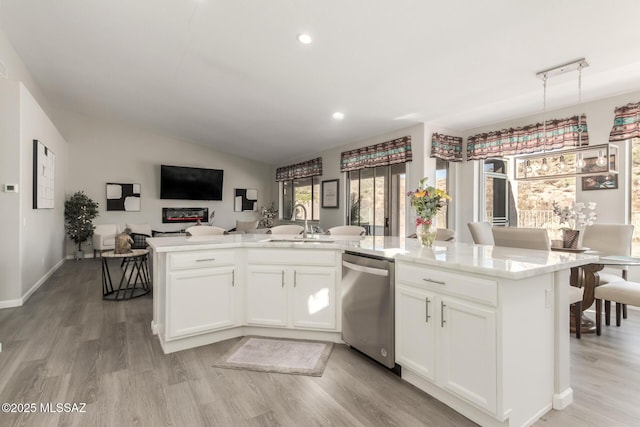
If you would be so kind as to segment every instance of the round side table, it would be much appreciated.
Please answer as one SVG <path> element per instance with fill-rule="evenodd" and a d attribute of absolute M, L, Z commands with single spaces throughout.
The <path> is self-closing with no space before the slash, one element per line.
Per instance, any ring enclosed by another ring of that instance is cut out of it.
<path fill-rule="evenodd" d="M 117 301 L 122 300 L 126 300 L 142 296 L 147 294 L 151 291 L 149 270 L 148 265 L 148 258 L 149 250 L 145 249 L 132 249 L 131 252 L 120 254 L 115 254 L 113 250 L 109 251 L 103 253 L 101 258 L 102 268 L 103 299 Z M 119 282 L 118 287 L 114 289 L 108 262 L 111 259 L 117 259 L 121 260 L 120 267 L 122 271 Z"/>

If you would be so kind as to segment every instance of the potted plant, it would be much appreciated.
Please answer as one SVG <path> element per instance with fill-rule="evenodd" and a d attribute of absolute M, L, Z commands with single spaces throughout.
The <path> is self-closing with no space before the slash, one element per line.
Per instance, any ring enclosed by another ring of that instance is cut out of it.
<path fill-rule="evenodd" d="M 78 191 L 69 198 L 65 203 L 65 227 L 67 234 L 72 241 L 78 245 L 77 251 L 75 254 L 75 259 L 84 259 L 84 253 L 82 250 L 82 243 L 92 237 L 94 233 L 94 227 L 91 221 L 98 216 L 98 203 L 95 202 L 82 191 Z"/>

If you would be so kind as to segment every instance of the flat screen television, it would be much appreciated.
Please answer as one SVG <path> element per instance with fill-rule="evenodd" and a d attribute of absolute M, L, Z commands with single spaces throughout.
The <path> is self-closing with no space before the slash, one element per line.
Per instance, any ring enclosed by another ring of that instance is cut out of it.
<path fill-rule="evenodd" d="M 217 169 L 211 169 L 188 167 L 161 165 L 160 199 L 167 199 L 196 200 L 222 200 L 223 180 L 224 171 Z"/>

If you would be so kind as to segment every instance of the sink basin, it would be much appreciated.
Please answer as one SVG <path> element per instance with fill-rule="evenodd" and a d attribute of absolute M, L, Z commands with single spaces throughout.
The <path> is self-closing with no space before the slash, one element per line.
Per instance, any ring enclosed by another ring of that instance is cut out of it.
<path fill-rule="evenodd" d="M 315 238 L 272 238 L 262 241 L 265 242 L 275 243 L 279 242 L 300 243 L 334 243 L 334 240 L 322 240 Z"/>

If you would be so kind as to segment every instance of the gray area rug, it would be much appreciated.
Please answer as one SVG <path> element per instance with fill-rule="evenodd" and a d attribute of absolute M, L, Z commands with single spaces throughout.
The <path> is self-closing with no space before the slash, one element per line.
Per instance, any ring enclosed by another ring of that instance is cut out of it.
<path fill-rule="evenodd" d="M 218 362 L 212 365 L 213 367 L 233 369 L 240 369 L 267 372 L 315 376 L 322 376 L 325 367 L 333 348 L 333 342 L 296 340 L 247 336 L 242 338 L 236 345 L 220 358 Z"/>

